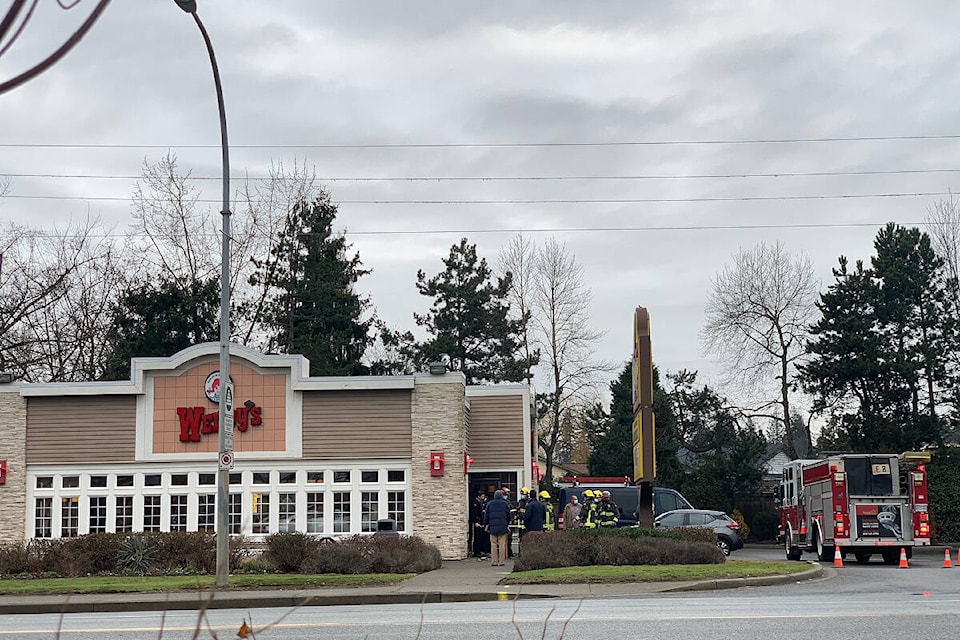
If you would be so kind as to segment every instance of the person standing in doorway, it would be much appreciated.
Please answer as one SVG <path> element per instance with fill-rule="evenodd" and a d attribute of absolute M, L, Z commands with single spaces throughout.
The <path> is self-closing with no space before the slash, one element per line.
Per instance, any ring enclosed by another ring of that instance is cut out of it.
<path fill-rule="evenodd" d="M 473 556 L 482 559 L 490 556 L 490 536 L 484 527 L 484 512 L 487 505 L 487 498 L 486 493 L 480 490 L 471 505 L 470 517 L 472 534 L 472 546 Z"/>
<path fill-rule="evenodd" d="M 508 538 L 511 508 L 504 498 L 503 492 L 498 490 L 494 494 L 494 498 L 487 504 L 484 514 L 484 528 L 489 534 L 491 538 L 491 566 L 503 566 L 508 552 Z"/>

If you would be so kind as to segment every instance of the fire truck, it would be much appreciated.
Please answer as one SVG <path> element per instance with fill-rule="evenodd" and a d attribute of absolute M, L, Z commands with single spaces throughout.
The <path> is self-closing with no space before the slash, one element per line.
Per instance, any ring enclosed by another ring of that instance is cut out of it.
<path fill-rule="evenodd" d="M 929 454 L 854 454 L 832 455 L 820 460 L 795 460 L 785 464 L 776 494 L 779 519 L 779 536 L 788 560 L 800 560 L 804 551 L 815 552 L 820 560 L 831 560 L 839 547 L 842 556 L 852 552 L 858 563 L 867 563 L 872 555 L 879 554 L 887 565 L 897 563 L 902 548 L 910 558 L 914 546 L 928 546 L 930 542 L 926 465 Z"/>

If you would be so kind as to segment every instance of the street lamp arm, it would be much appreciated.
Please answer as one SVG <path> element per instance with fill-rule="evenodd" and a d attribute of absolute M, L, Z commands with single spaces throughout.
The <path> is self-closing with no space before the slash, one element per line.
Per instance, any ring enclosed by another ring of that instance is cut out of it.
<path fill-rule="evenodd" d="M 214 49 L 208 33 L 196 12 L 191 12 L 204 40 L 210 60 L 214 79 L 219 112 L 221 139 L 223 176 L 222 213 L 226 215 L 230 215 L 229 196 L 229 153 L 225 106 L 220 75 Z"/>
<path fill-rule="evenodd" d="M 7 81 L 0 84 L 0 95 L 5 93 L 33 79 L 51 67 L 62 58 L 82 39 L 104 11 L 110 0 L 100 0 L 98 5 L 75 33 L 60 47 L 44 60 L 25 72 Z M 12 24 L 16 15 L 25 3 L 25 0 L 16 0 L 0 25 L 0 37 L 4 34 Z"/>

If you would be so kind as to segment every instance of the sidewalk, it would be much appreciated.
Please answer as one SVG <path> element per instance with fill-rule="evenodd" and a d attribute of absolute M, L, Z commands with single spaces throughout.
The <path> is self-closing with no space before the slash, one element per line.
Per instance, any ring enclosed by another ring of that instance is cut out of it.
<path fill-rule="evenodd" d="M 98 594 L 38 596 L 0 596 L 0 614 L 53 613 L 174 610 L 181 609 L 319 606 L 379 604 L 409 604 L 498 600 L 511 600 L 521 598 L 577 598 L 631 596 L 677 591 L 722 589 L 787 583 L 820 577 L 822 570 L 819 564 L 811 564 L 810 570 L 795 575 L 689 582 L 527 585 L 499 585 L 499 581 L 512 571 L 512 559 L 503 567 L 491 567 L 489 561 L 466 560 L 444 561 L 440 569 L 418 575 L 399 584 L 373 587 L 210 591 L 202 592 Z"/>

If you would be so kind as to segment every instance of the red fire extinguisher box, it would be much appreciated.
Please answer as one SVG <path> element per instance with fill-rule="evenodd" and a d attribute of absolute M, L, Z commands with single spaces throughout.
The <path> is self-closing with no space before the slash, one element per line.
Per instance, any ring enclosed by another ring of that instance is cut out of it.
<path fill-rule="evenodd" d="M 444 475 L 445 460 L 442 451 L 431 451 L 429 463 L 431 476 L 438 477 Z"/>

